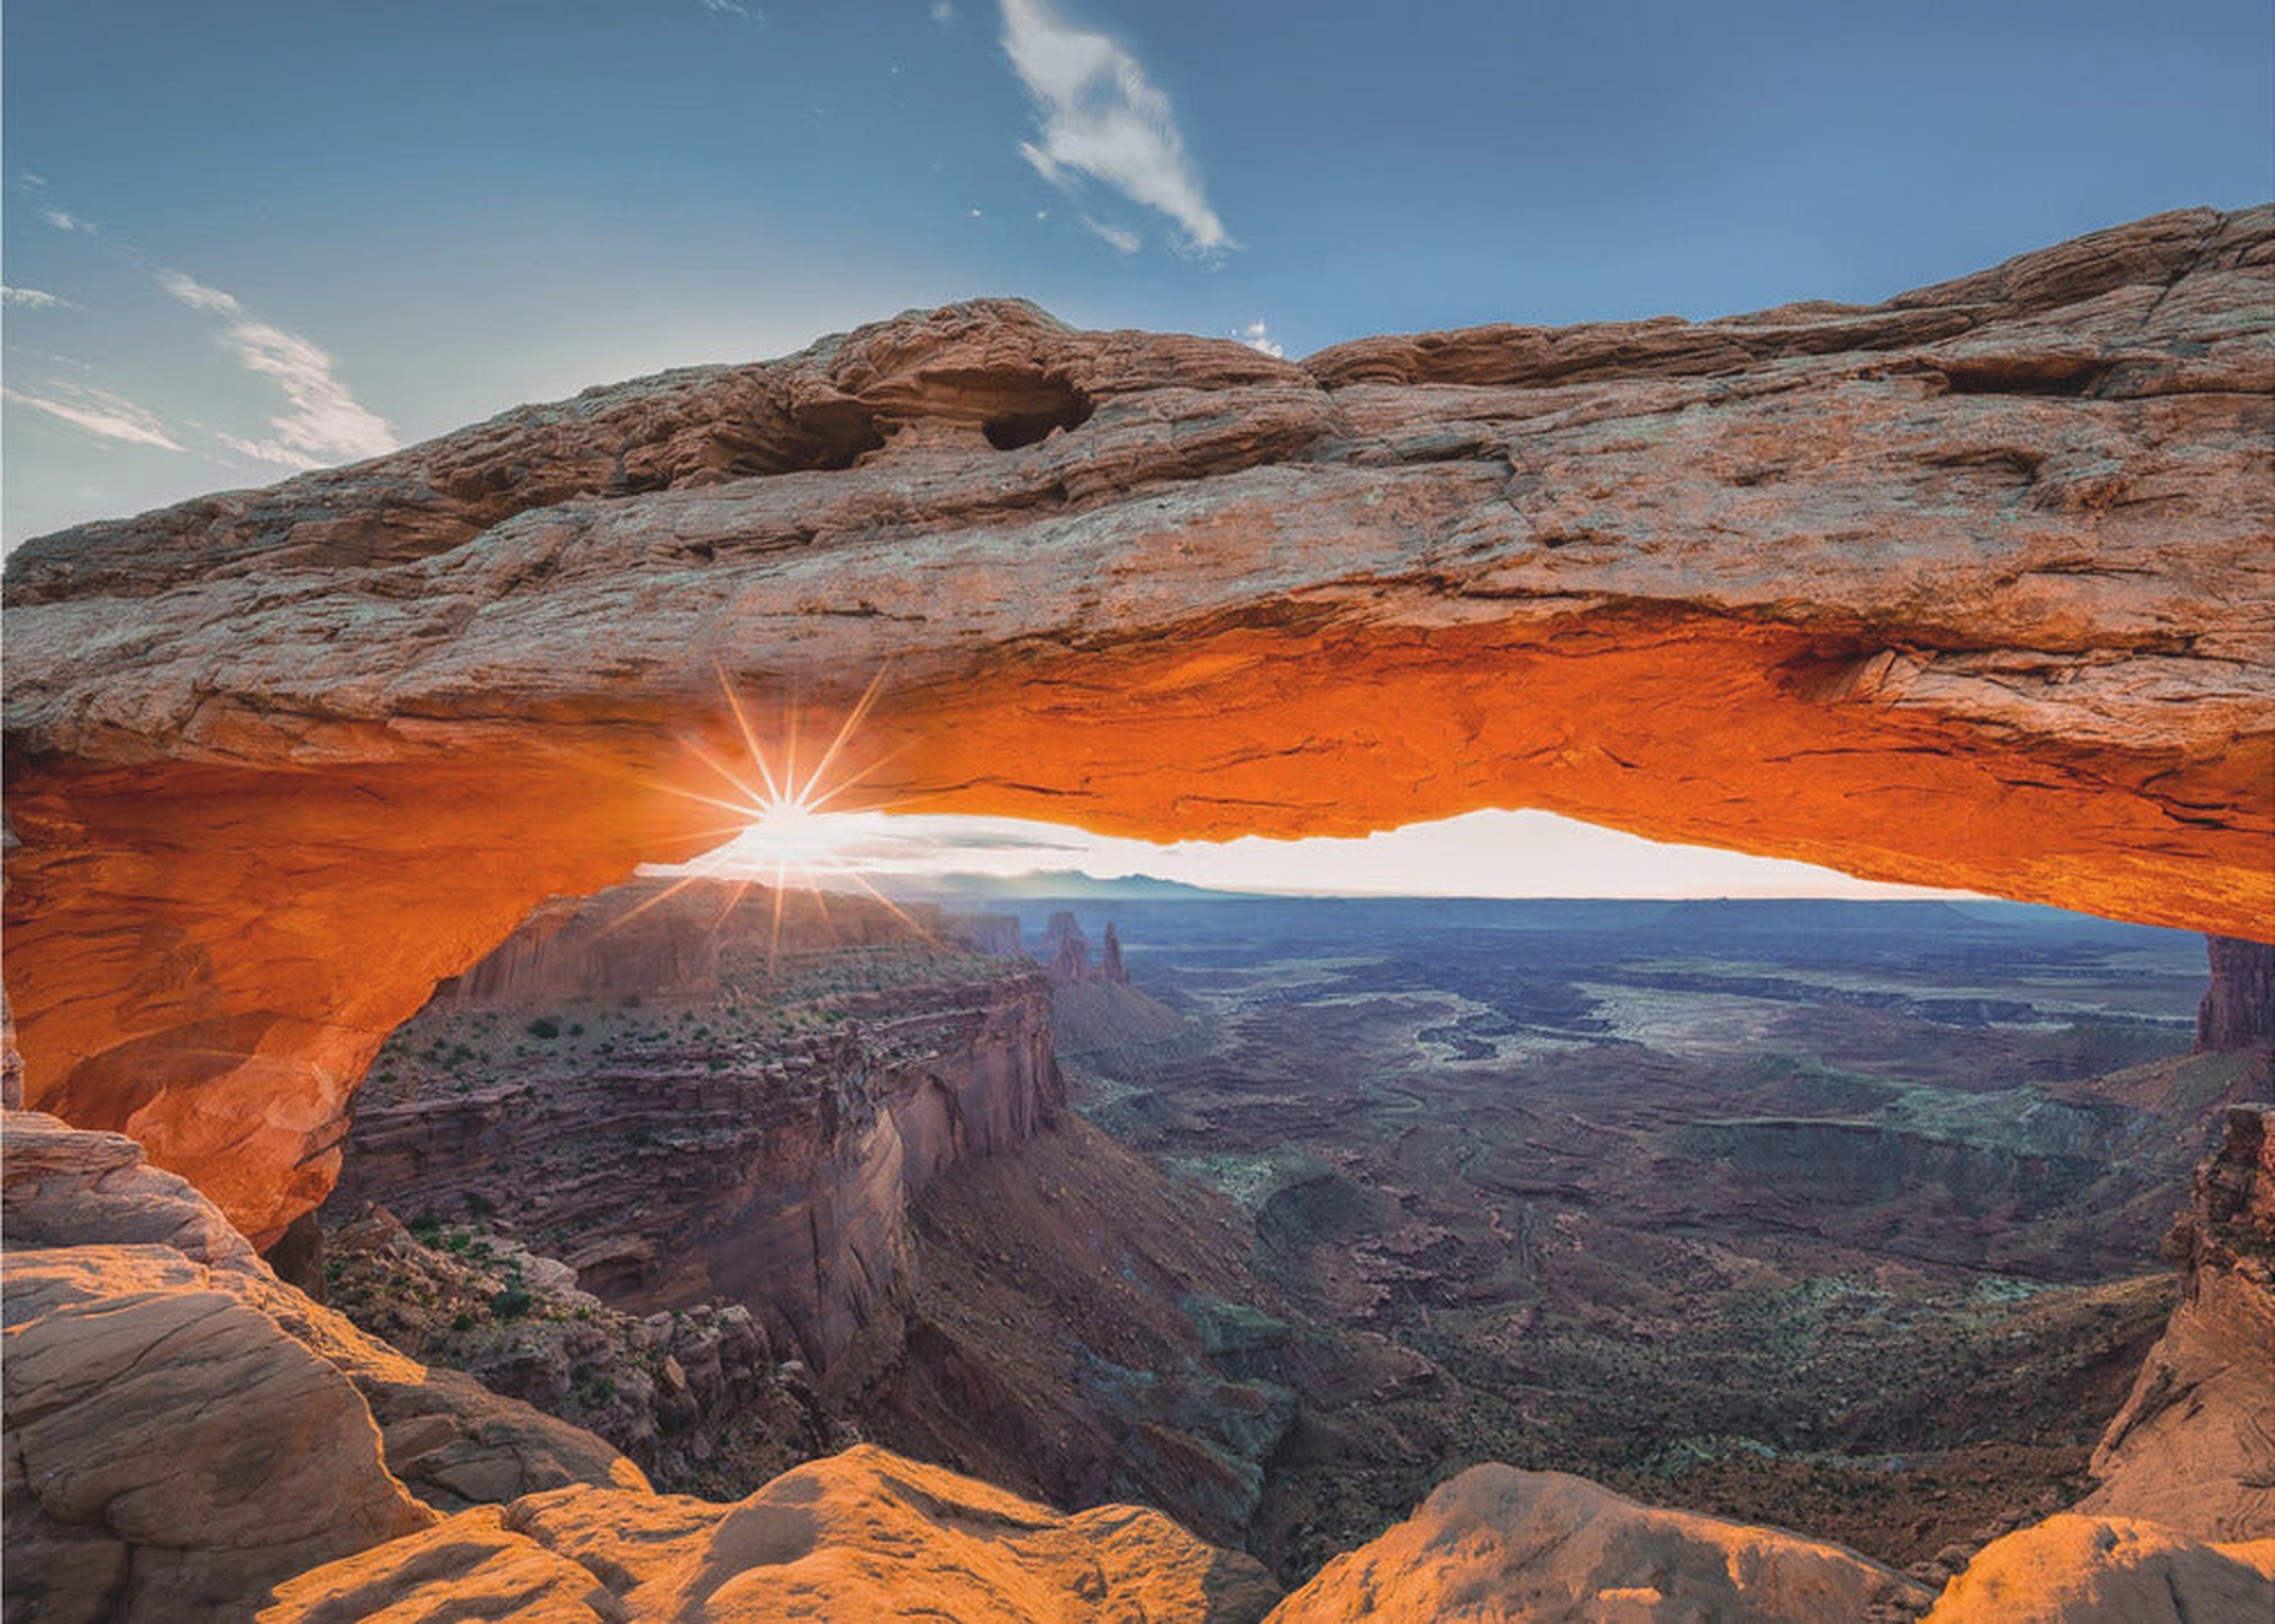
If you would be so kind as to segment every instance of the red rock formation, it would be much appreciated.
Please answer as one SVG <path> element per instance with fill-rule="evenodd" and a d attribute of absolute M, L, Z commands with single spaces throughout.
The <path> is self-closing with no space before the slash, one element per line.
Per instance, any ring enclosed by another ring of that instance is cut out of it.
<path fill-rule="evenodd" d="M 42 1114 L 8 1112 L 0 1174 L 5 1235 L 5 1507 L 8 1615 L 57 1620 L 238 1619 L 261 1589 L 309 1567 L 430 1524 L 440 1510 L 574 1483 L 644 1490 L 639 1471 L 594 1437 L 489 1393 L 455 1371 L 426 1370 L 274 1279 L 243 1238 L 183 1180 L 145 1165 L 140 1146 L 118 1136 L 76 1131 Z"/>
<path fill-rule="evenodd" d="M 583 894 L 715 838 L 716 811 L 657 792 L 663 780 L 716 788 L 675 743 L 685 732 L 734 747 L 718 674 L 743 690 L 760 726 L 843 710 L 881 668 L 890 677 L 855 752 L 879 803 L 1048 816 L 1138 835 L 1353 833 L 1491 805 L 1536 805 L 1669 836 L 2248 936 L 2275 918 L 2271 793 L 2268 294 L 2275 211 L 2161 215 L 1867 308 L 1805 304 L 1719 321 L 1493 329 L 1348 344 L 1297 365 L 1198 338 L 1071 332 L 1026 305 L 982 302 L 877 325 L 772 365 L 676 373 L 520 412 L 379 461 L 26 543 L 8 565 L 8 980 L 34 1105 L 136 1134 L 265 1242 L 329 1187 L 344 1103 L 381 1037 L 550 894 Z"/>
<path fill-rule="evenodd" d="M 1410 1624 L 1455 1618 L 1522 1620 L 1556 1624 L 1621 1618 L 1644 1623 L 1724 1617 L 1800 1624 L 1909 1618 L 1925 1604 L 1930 1593 L 1899 1575 L 1842 1548 L 1772 1530 L 1643 1506 L 1578 1477 L 1487 1465 L 1472 1468 L 1439 1488 L 1416 1514 L 1365 1546 L 1335 1560 L 1273 1613 L 1274 1624 L 1334 1624 L 1363 1619 Z"/>
<path fill-rule="evenodd" d="M 452 987 L 434 1013 L 405 1029 L 402 1051 L 472 1035 L 489 1051 L 460 1065 L 398 1061 L 409 1075 L 362 1097 L 336 1206 L 344 1215 L 374 1200 L 404 1213 L 509 1214 L 534 1247 L 574 1264 L 583 1286 L 616 1307 L 643 1313 L 714 1301 L 745 1303 L 779 1348 L 826 1371 L 868 1326 L 896 1318 L 914 1268 L 909 1205 L 932 1178 L 963 1158 L 1014 1148 L 1062 1103 L 1046 984 L 1030 963 L 974 959 L 931 944 L 884 905 L 853 898 L 787 900 L 779 933 L 772 894 L 708 881 L 669 895 L 650 882 L 608 890 L 572 910 L 548 909 Z M 512 1011 L 488 1039 L 451 1023 L 450 1013 L 492 1004 Z"/>
<path fill-rule="evenodd" d="M 2213 935 L 2208 940 L 2211 980 L 2199 1008 L 2196 1046 L 2199 1050 L 2275 1053 L 2275 944 Z"/>
<path fill-rule="evenodd" d="M 2194 1200 L 2168 1241 L 2168 1251 L 2182 1266 L 2186 1295 L 2095 1453 L 2090 1469 L 2103 1484 L 2078 1509 L 2102 1516 L 2150 1520 L 2207 1540 L 2275 1540 L 2275 1107 L 2232 1108 L 2223 1144 L 2197 1174 Z"/>
<path fill-rule="evenodd" d="M 1127 1506 L 1104 1506 L 1069 1516 L 945 1470 L 864 1446 L 786 1474 L 737 1505 L 575 1490 L 468 1513 L 435 1530 L 314 1571 L 280 1588 L 261 1624 L 354 1624 L 379 1614 L 418 1618 L 991 1620 L 1010 1624 L 1099 1624 L 1133 1620 L 1191 1620 L 1191 1624 L 1252 1624 L 1269 1609 L 1277 1591 L 1252 1560 L 1206 1547 L 1156 1512 Z"/>
<path fill-rule="evenodd" d="M 2202 1624 L 2208 1620 L 2261 1620 L 2275 1615 L 2275 1541 L 2211 1543 L 2150 1522 L 2064 1513 L 2007 1536 L 1984 1547 L 1942 1594 L 1924 1624 Z"/>
<path fill-rule="evenodd" d="M 1053 914 L 1046 928 L 1044 961 L 1047 975 L 1054 986 L 1072 986 L 1092 979 L 1088 941 L 1073 911 L 1061 910 Z"/>

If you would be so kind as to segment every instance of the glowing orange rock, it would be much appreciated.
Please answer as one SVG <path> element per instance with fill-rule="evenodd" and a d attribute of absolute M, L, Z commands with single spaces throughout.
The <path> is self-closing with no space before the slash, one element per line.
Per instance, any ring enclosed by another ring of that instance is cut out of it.
<path fill-rule="evenodd" d="M 550 893 L 584 893 L 714 840 L 725 818 L 655 784 L 713 786 L 675 742 L 684 729 L 734 749 L 722 672 L 764 720 L 842 714 L 880 668 L 889 676 L 856 755 L 878 800 L 914 808 L 1041 815 L 1132 835 L 1350 834 L 1489 806 L 1536 806 L 1678 838 L 2250 937 L 2275 921 L 2271 283 L 2275 210 L 2163 215 L 1869 308 L 1808 304 L 1703 325 L 1668 321 L 1371 339 L 1292 364 L 1198 338 L 1072 332 L 1027 306 L 992 301 L 898 319 L 765 366 L 693 369 L 523 411 L 382 460 L 27 543 L 7 570 L 8 991 L 20 1029 L 29 1103 L 136 1136 L 267 1238 L 329 1188 L 344 1105 L 382 1035 Z"/>

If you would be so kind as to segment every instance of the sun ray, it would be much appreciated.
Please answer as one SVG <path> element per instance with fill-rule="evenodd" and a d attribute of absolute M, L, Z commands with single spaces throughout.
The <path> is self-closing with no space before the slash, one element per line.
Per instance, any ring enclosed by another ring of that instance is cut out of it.
<path fill-rule="evenodd" d="M 659 905 L 678 893 L 701 882 L 710 876 L 695 873 L 684 876 L 656 895 L 638 904 L 608 922 L 594 933 L 595 939 L 612 933 L 640 915 Z"/>
<path fill-rule="evenodd" d="M 820 785 L 843 747 L 865 717 L 876 699 L 889 668 L 889 663 L 877 671 L 858 699 L 844 719 L 821 759 L 813 770 L 805 788 L 808 793 Z M 806 802 L 810 811 L 814 803 Z"/>
<path fill-rule="evenodd" d="M 736 693 L 722 668 L 714 661 L 714 667 L 745 747 L 753 764 L 758 767 L 768 804 L 783 798 L 782 792 L 769 767 L 764 752 L 740 699 Z"/>

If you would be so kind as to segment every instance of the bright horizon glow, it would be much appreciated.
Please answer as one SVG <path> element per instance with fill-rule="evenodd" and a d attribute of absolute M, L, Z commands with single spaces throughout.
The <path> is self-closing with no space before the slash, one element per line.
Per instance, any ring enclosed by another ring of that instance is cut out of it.
<path fill-rule="evenodd" d="M 955 875 L 1008 880 L 1062 872 L 1104 880 L 1142 876 L 1220 890 L 1295 895 L 1668 899 L 1698 897 L 1902 899 L 1968 897 L 1970 893 L 1874 882 L 1805 863 L 1659 842 L 1538 811 L 1484 811 L 1356 838 L 1195 840 L 1165 843 L 1100 835 L 1069 826 L 1032 820 L 874 811 L 831 812 L 778 809 L 711 852 L 681 865 L 651 865 L 645 872 L 768 882 L 787 866 L 803 870 L 802 882 L 843 889 Z"/>

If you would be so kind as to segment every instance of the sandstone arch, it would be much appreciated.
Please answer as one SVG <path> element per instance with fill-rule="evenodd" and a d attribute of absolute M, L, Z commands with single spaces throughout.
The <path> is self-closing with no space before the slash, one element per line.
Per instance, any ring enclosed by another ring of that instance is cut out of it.
<path fill-rule="evenodd" d="M 2162 215 L 1868 308 L 1809 303 L 1721 321 L 1493 329 L 1349 344 L 1294 364 L 1193 337 L 1071 331 L 1027 305 L 989 301 L 901 317 L 768 365 L 690 369 L 522 411 L 379 461 L 30 542 L 10 563 L 6 594 L 7 979 L 32 1105 L 134 1134 L 265 1238 L 328 1190 L 344 1101 L 381 1037 L 549 893 L 582 893 L 709 843 L 717 812 L 656 788 L 703 778 L 679 736 L 732 744 L 718 672 L 766 714 L 829 720 L 890 668 L 861 746 L 881 801 L 1052 817 L 1129 835 L 1350 833 L 1487 806 L 1538 805 L 1641 831 L 2241 936 L 2275 933 L 2275 599 L 2269 447 L 2275 210 Z"/>

